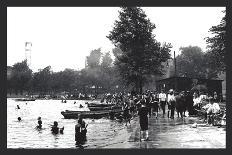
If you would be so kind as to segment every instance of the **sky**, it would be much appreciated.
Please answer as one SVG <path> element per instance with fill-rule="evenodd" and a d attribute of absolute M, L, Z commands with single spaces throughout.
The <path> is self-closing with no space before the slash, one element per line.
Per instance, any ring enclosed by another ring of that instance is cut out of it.
<path fill-rule="evenodd" d="M 30 53 L 31 61 L 30 68 L 35 72 L 50 65 L 53 71 L 57 72 L 68 68 L 78 70 L 85 67 L 85 58 L 90 54 L 91 50 L 101 48 L 102 53 L 111 52 L 114 47 L 110 40 L 106 37 L 113 28 L 115 20 L 118 20 L 119 11 L 120 7 L 7 7 L 7 65 L 11 66 L 16 63 L 23 61 L 26 57 L 25 46 L 25 42 L 31 42 L 32 46 L 30 49 Z M 156 36 L 156 40 L 162 43 L 166 42 L 171 43 L 173 47 L 171 53 L 173 56 L 173 51 L 180 55 L 179 47 L 196 46 L 201 47 L 203 51 L 206 51 L 206 42 L 204 38 L 212 35 L 208 32 L 211 27 L 219 24 L 224 15 L 222 12 L 226 7 L 142 7 L 147 16 L 156 27 L 153 32 Z"/>

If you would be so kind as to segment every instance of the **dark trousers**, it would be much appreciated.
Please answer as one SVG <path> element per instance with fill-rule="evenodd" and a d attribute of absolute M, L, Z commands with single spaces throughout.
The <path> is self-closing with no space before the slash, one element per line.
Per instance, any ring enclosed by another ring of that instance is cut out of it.
<path fill-rule="evenodd" d="M 171 118 L 174 118 L 175 105 L 175 102 L 171 102 Z"/>
<path fill-rule="evenodd" d="M 171 118 L 174 118 L 174 113 L 175 107 L 171 107 Z"/>
<path fill-rule="evenodd" d="M 163 116 L 165 113 L 165 111 L 166 101 L 160 101 L 161 107 L 163 111 Z"/>

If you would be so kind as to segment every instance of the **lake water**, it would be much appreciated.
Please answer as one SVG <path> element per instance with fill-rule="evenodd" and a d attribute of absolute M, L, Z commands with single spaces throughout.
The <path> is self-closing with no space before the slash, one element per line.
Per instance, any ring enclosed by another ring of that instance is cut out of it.
<path fill-rule="evenodd" d="M 67 103 L 61 103 L 61 100 L 39 100 L 26 102 L 24 101 L 16 101 L 13 99 L 7 99 L 7 148 L 49 148 L 53 149 L 58 148 L 76 148 L 75 141 L 75 125 L 78 121 L 75 119 L 66 119 L 61 115 L 61 111 L 68 110 L 81 110 L 78 108 L 81 103 L 83 106 L 86 101 L 82 100 L 77 100 L 75 105 L 74 102 L 76 100 L 68 100 Z M 93 119 L 84 119 L 87 124 L 88 124 L 87 141 L 84 146 L 88 148 L 100 148 L 105 146 L 110 142 L 115 141 L 119 133 L 126 125 L 106 118 L 91 120 Z M 54 121 L 57 121 L 59 127 L 64 127 L 64 134 L 53 135 L 50 130 L 50 125 L 52 125 Z M 39 131 L 35 128 L 37 124 L 37 118 L 40 116 L 42 119 L 43 124 L 43 129 Z M 16 119 L 19 117 L 23 118 L 20 122 Z M 17 105 L 19 105 L 21 109 L 17 109 Z"/>

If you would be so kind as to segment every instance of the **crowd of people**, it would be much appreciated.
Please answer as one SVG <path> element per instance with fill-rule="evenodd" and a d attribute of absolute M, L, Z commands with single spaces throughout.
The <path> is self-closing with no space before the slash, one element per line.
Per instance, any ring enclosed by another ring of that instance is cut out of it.
<path fill-rule="evenodd" d="M 150 91 L 148 90 L 141 94 L 129 93 L 121 93 L 109 94 L 111 93 L 106 94 L 102 100 L 102 102 L 113 103 L 117 105 L 121 105 L 123 108 L 123 116 L 117 117 L 120 119 L 124 118 L 126 125 L 129 123 L 130 125 L 130 119 L 137 114 L 139 117 L 140 126 L 142 134 L 142 140 L 148 140 L 148 121 L 149 117 L 156 117 L 158 120 L 158 117 L 166 117 L 167 113 L 167 118 L 174 119 L 174 115 L 176 110 L 177 116 L 182 118 L 186 116 L 187 111 L 189 116 L 193 116 L 199 114 L 200 111 L 204 114 L 205 120 L 208 124 L 214 124 L 214 120 L 215 116 L 221 112 L 220 107 L 218 103 L 219 102 L 218 97 L 216 92 L 211 96 L 196 92 L 184 91 L 178 93 L 173 91 L 175 90 L 171 89 L 165 93 L 162 89 L 161 92 Z M 160 111 L 161 115 L 157 115 Z"/>
<path fill-rule="evenodd" d="M 177 117 L 186 117 L 186 111 L 188 111 L 188 115 L 195 115 L 201 111 L 202 111 L 205 119 L 209 124 L 213 124 L 215 115 L 220 114 L 220 107 L 218 103 L 218 99 L 216 93 L 212 96 L 205 95 L 195 92 L 191 95 L 190 91 L 184 91 L 177 93 L 172 89 L 165 93 L 164 91 L 158 92 L 147 90 L 141 94 L 137 94 L 133 92 L 129 93 L 125 93 L 105 94 L 101 102 L 111 103 L 122 107 L 123 113 L 115 118 L 125 121 L 126 125 L 130 124 L 130 120 L 135 116 L 139 116 L 140 129 L 141 129 L 140 135 L 143 136 L 139 139 L 144 140 L 149 140 L 148 129 L 148 120 L 150 117 L 154 117 L 158 120 L 158 117 L 166 117 L 172 119 L 174 119 L 175 110 L 177 113 Z M 86 141 L 87 125 L 80 115 L 75 128 L 75 141 L 79 144 Z M 58 122 L 54 120 L 54 123 L 51 127 L 51 132 L 54 134 L 63 134 L 64 131 L 64 127 L 60 128 L 58 126 Z M 38 124 L 36 127 L 38 130 L 42 129 L 42 122 L 41 117 L 38 117 Z M 17 105 L 16 109 L 20 109 L 19 105 Z M 22 121 L 20 117 L 18 117 L 18 121 Z M 225 115 L 223 117 L 225 120 Z"/>

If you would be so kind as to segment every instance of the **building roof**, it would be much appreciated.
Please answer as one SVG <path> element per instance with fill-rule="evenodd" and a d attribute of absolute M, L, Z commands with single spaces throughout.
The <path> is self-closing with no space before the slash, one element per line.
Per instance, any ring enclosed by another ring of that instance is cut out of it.
<path fill-rule="evenodd" d="M 196 78 L 182 77 L 168 77 L 170 78 L 160 79 L 162 80 L 157 80 L 157 82 L 162 81 L 168 81 L 168 80 L 177 78 L 180 79 L 187 79 L 191 80 L 194 79 L 201 80 L 214 81 L 223 81 L 225 80 L 217 79 L 210 79 Z"/>

